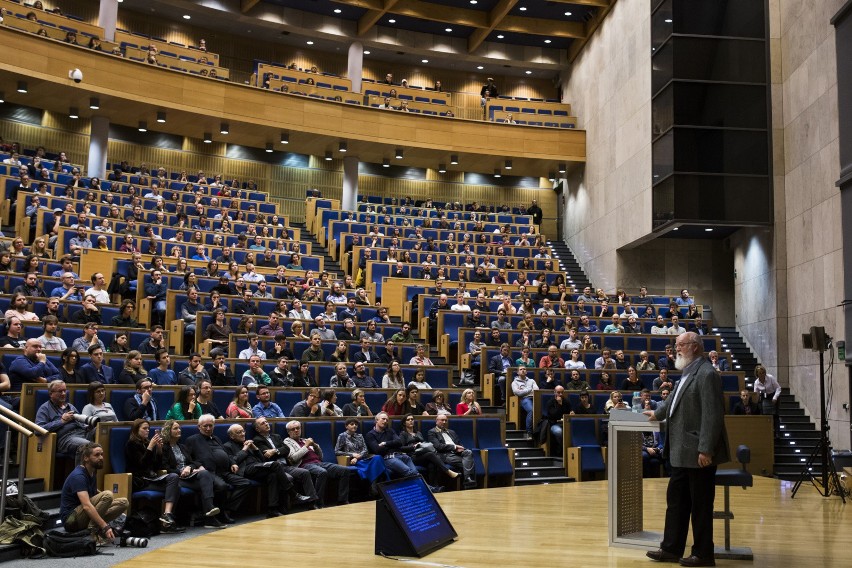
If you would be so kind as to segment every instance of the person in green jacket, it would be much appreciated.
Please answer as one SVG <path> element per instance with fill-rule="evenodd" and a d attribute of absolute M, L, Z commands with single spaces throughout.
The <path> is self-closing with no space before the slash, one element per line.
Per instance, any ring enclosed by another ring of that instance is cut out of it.
<path fill-rule="evenodd" d="M 194 386 L 184 385 L 179 392 L 178 397 L 178 401 L 171 407 L 166 415 L 165 420 L 187 420 L 198 419 L 202 414 L 201 407 L 196 401 L 196 394 Z"/>

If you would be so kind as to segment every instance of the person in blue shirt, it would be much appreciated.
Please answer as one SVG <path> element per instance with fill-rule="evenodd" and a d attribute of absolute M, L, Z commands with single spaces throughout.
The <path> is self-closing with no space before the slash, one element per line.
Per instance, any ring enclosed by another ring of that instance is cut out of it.
<path fill-rule="evenodd" d="M 690 297 L 689 293 L 687 289 L 682 289 L 679 297 L 675 299 L 675 303 L 679 306 L 685 307 L 694 304 L 694 299 Z"/>
<path fill-rule="evenodd" d="M 166 349 L 160 349 L 155 354 L 155 358 L 158 362 L 158 366 L 149 372 L 149 376 L 154 383 L 158 385 L 173 385 L 177 384 L 177 378 L 175 372 L 169 368 L 171 362 L 170 355 Z"/>
<path fill-rule="evenodd" d="M 95 381 L 99 381 L 103 384 L 109 384 L 113 383 L 114 371 L 110 366 L 103 364 L 104 358 L 104 350 L 102 346 L 96 344 L 89 347 L 88 352 L 90 356 L 90 361 L 80 367 L 79 372 L 85 383 L 91 383 Z"/>
<path fill-rule="evenodd" d="M 10 365 L 8 374 L 10 379 L 10 391 L 20 391 L 23 383 L 48 383 L 59 378 L 59 371 L 46 357 L 42 352 L 41 343 L 35 338 L 31 338 L 26 341 L 22 355 L 15 358 Z"/>
<path fill-rule="evenodd" d="M 286 416 L 281 409 L 276 403 L 270 401 L 271 393 L 268 387 L 261 385 L 257 387 L 256 394 L 259 402 L 252 408 L 253 417 L 258 418 L 262 417 L 269 418 L 282 418 Z"/>
<path fill-rule="evenodd" d="M 206 254 L 206 249 L 204 245 L 198 245 L 196 248 L 196 254 L 191 257 L 192 260 L 203 261 L 208 262 L 209 258 Z"/>

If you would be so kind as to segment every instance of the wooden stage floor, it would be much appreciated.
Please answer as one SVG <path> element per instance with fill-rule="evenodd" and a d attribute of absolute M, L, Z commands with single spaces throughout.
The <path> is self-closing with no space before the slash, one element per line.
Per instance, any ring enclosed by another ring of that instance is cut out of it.
<path fill-rule="evenodd" d="M 607 546 L 607 500 L 606 481 L 442 493 L 436 496 L 459 535 L 457 542 L 409 564 L 417 566 L 484 567 L 612 566 L 616 567 L 653 566 L 640 550 Z M 392 566 L 395 561 L 373 555 L 375 504 L 369 502 L 315 511 L 307 511 L 275 519 L 257 521 L 203 534 L 141 555 L 120 565 L 129 568 L 159 568 L 171 566 L 235 567 L 244 562 L 252 566 Z M 756 567 L 794 566 L 806 568 L 852 566 L 852 503 L 843 506 L 839 497 L 822 498 L 811 485 L 803 485 L 794 500 L 790 498 L 792 483 L 756 477 L 752 489 L 731 489 L 732 525 L 731 546 L 751 546 Z M 645 530 L 662 531 L 667 479 L 654 479 L 645 481 Z M 715 521 L 714 539 L 717 546 L 724 545 L 722 520 Z M 718 566 L 751 564 L 744 561 L 718 560 Z M 722 489 L 716 496 L 717 508 L 722 508 Z"/>

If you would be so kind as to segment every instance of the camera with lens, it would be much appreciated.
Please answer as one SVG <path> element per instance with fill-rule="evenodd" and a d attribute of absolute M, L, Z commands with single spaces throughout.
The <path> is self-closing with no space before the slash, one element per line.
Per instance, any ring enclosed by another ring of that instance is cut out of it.
<path fill-rule="evenodd" d="M 76 421 L 88 427 L 96 427 L 100 420 L 100 417 L 96 416 L 88 416 L 81 414 L 74 414 L 73 417 Z"/>
<path fill-rule="evenodd" d="M 149 540 L 148 538 L 139 537 L 135 537 L 122 534 L 119 539 L 119 546 L 122 547 L 145 548 L 148 546 Z"/>

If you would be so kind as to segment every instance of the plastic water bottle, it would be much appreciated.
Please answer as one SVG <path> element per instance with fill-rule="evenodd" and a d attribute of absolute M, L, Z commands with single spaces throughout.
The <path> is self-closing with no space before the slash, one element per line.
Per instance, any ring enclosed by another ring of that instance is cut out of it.
<path fill-rule="evenodd" d="M 642 402 L 641 397 L 639 391 L 634 391 L 632 401 L 632 411 L 635 413 L 642 413 Z"/>

